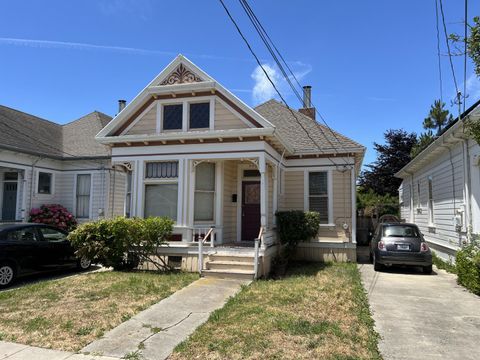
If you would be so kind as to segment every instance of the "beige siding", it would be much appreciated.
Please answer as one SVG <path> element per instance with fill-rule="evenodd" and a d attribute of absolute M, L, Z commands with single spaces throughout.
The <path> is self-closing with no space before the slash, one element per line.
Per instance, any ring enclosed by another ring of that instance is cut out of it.
<path fill-rule="evenodd" d="M 228 109 L 224 106 L 218 101 L 215 101 L 215 122 L 214 126 L 215 130 L 219 130 L 238 129 L 248 128 L 247 124 L 241 120 L 238 116 L 234 114 Z"/>
<path fill-rule="evenodd" d="M 267 169 L 268 188 L 267 195 L 267 200 L 268 222 L 268 226 L 269 228 L 273 228 L 273 221 L 275 214 L 274 216 L 273 209 L 273 169 L 269 167 Z"/>
<path fill-rule="evenodd" d="M 107 217 L 123 216 L 124 214 L 125 201 L 126 191 L 126 175 L 123 171 L 109 171 L 108 182 L 107 207 L 106 216 Z"/>
<path fill-rule="evenodd" d="M 285 193 L 283 197 L 281 202 L 282 206 L 279 210 L 304 210 L 304 171 L 289 171 L 285 173 Z"/>
<path fill-rule="evenodd" d="M 151 134 L 156 132 L 156 106 L 154 105 L 134 126 L 127 131 L 127 135 L 140 134 Z"/>
<path fill-rule="evenodd" d="M 237 162 L 233 161 L 226 161 L 224 165 L 224 196 L 223 207 L 224 205 L 223 214 L 224 227 L 223 232 L 224 242 L 232 242 L 236 241 L 237 223 L 237 203 L 232 203 L 232 195 L 237 193 Z"/>

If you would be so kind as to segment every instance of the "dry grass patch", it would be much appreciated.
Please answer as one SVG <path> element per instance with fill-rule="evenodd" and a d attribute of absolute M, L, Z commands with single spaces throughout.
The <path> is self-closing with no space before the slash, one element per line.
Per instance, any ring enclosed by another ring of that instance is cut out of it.
<path fill-rule="evenodd" d="M 0 293 L 0 340 L 12 341 L 42 347 L 73 351 L 77 351 L 106 332 L 142 310 L 168 296 L 198 278 L 197 274 L 179 273 L 123 272 L 108 271 L 78 275 L 57 280 L 48 280 Z"/>
<path fill-rule="evenodd" d="M 373 329 L 373 321 L 370 315 L 367 298 L 360 281 L 360 277 L 356 264 L 347 264 L 343 263 L 325 264 L 294 264 L 286 278 L 279 280 L 256 281 L 250 287 L 244 287 L 238 295 L 230 299 L 223 308 L 214 312 L 207 323 L 202 326 L 186 341 L 177 347 L 172 359 L 368 359 L 381 359 L 377 347 L 378 336 Z"/>

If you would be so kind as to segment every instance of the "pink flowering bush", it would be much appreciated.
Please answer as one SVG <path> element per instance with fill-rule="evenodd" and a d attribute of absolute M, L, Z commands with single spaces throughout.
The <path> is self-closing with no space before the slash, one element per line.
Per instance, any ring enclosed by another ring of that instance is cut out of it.
<path fill-rule="evenodd" d="M 36 223 L 41 223 L 51 225 L 66 231 L 70 231 L 76 228 L 77 222 L 74 216 L 64 207 L 58 204 L 51 204 L 47 205 L 43 205 L 39 208 L 32 208 L 29 214 L 29 222 Z"/>

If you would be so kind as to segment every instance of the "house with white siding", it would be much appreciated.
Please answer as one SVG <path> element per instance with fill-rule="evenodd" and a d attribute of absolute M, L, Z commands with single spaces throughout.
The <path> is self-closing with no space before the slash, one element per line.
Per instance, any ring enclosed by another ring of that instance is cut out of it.
<path fill-rule="evenodd" d="M 446 260 L 453 261 L 457 250 L 480 234 L 480 146 L 468 133 L 464 123 L 468 120 L 479 121 L 480 117 L 480 100 L 461 115 L 460 119 L 451 124 L 437 139 L 418 155 L 394 176 L 404 179 L 399 189 L 399 195 L 402 219 L 408 222 L 416 223 L 420 228 L 431 248 L 441 257 Z"/>
<path fill-rule="evenodd" d="M 4 106 L 0 106 L 0 222 L 21 221 L 28 221 L 29 211 L 44 204 L 59 204 L 65 207 L 81 222 L 107 216 L 124 215 L 126 172 L 120 168 L 111 166 L 111 152 L 108 146 L 102 145 L 95 141 L 95 135 L 112 119 L 108 115 L 95 111 L 75 121 L 62 125 Z"/>
<path fill-rule="evenodd" d="M 331 259 L 356 261 L 356 179 L 362 163 L 365 148 L 354 141 L 318 123 L 315 119 L 315 110 L 310 103 L 310 87 L 305 87 L 304 108 L 296 111 L 272 99 L 252 109 L 214 79 L 180 54 L 157 76 L 112 120 L 95 136 L 99 143 L 111 147 L 112 164 L 128 170 L 128 194 L 126 206 L 133 217 L 167 216 L 175 220 L 174 233 L 169 244 L 158 254 L 190 271 L 205 269 L 205 273 L 230 274 L 260 275 L 268 273 L 271 260 L 277 249 L 276 219 L 275 213 L 280 210 L 313 210 L 320 212 L 321 224 L 318 236 L 310 242 L 300 244 L 298 258 L 313 260 Z"/>

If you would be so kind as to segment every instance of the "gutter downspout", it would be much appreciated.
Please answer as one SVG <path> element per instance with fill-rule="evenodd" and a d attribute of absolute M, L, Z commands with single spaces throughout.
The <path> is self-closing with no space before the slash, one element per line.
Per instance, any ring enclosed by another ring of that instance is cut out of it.
<path fill-rule="evenodd" d="M 30 208 L 29 212 L 32 208 L 33 204 L 34 185 L 34 170 L 37 163 L 45 157 L 40 157 L 32 163 L 31 168 L 31 181 L 30 198 L 30 202 L 29 200 L 30 205 L 29 208 Z"/>

